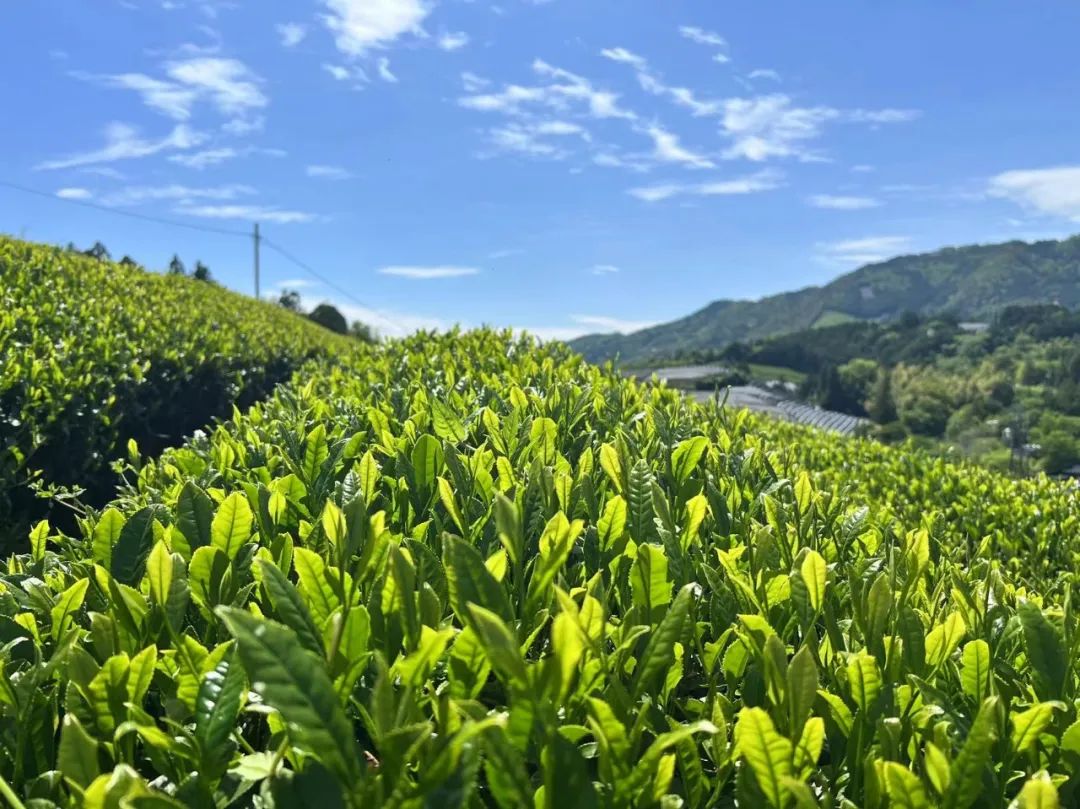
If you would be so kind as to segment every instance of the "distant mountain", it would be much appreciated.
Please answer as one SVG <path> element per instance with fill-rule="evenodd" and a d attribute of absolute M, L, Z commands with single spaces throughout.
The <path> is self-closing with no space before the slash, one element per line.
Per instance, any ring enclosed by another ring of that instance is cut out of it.
<path fill-rule="evenodd" d="M 619 357 L 621 363 L 641 363 L 667 358 L 684 351 L 719 348 L 733 341 L 747 341 L 850 320 L 888 320 L 908 311 L 926 315 L 949 311 L 961 319 L 982 319 L 1009 304 L 1057 303 L 1071 309 L 1080 308 L 1080 235 L 1061 241 L 1020 242 L 947 248 L 929 253 L 899 257 L 860 268 L 825 285 L 767 297 L 756 301 L 717 300 L 686 317 L 628 334 L 592 334 L 570 341 L 571 347 L 593 362 Z"/>

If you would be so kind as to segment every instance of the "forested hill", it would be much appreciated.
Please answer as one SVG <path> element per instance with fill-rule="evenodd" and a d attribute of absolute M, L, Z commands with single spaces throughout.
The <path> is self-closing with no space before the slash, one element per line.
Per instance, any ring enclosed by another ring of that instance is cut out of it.
<path fill-rule="evenodd" d="M 1020 242 L 947 248 L 929 253 L 897 257 L 885 262 L 864 266 L 823 286 L 806 288 L 753 301 L 717 300 L 687 317 L 626 335 L 610 334 L 586 335 L 569 344 L 591 362 L 619 357 L 623 363 L 640 363 L 697 350 L 719 348 L 731 342 L 753 340 L 849 320 L 890 319 L 908 311 L 924 315 L 948 312 L 961 319 L 983 319 L 1009 304 L 1056 303 L 1069 308 L 1080 307 L 1080 235 L 1061 241 Z"/>

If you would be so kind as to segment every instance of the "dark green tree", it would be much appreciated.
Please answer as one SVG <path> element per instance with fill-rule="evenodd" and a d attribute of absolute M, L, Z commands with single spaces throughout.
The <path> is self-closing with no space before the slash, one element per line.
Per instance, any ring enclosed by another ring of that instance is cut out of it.
<path fill-rule="evenodd" d="M 191 276 L 196 280 L 208 282 L 212 282 L 213 278 L 209 268 L 199 260 L 197 260 Z"/>
<path fill-rule="evenodd" d="M 279 305 L 290 311 L 299 313 L 302 311 L 300 295 L 298 291 L 285 289 L 281 293 L 277 301 Z"/>
<path fill-rule="evenodd" d="M 109 252 L 105 246 L 101 241 L 95 241 L 92 247 L 85 251 L 84 254 L 100 261 L 105 261 L 110 260 L 110 256 Z"/>
<path fill-rule="evenodd" d="M 373 343 L 377 342 L 377 336 L 371 326 L 360 321 L 353 321 L 349 328 L 349 335 L 363 342 L 368 343 Z"/>
<path fill-rule="evenodd" d="M 168 273 L 171 275 L 186 275 L 186 269 L 181 259 L 175 253 L 168 265 Z"/>
<path fill-rule="evenodd" d="M 871 419 L 879 424 L 886 424 L 896 421 L 897 413 L 892 394 L 891 379 L 891 369 L 880 366 L 877 377 L 866 405 L 867 412 Z"/>
<path fill-rule="evenodd" d="M 321 303 L 308 315 L 309 319 L 330 330 L 343 335 L 348 333 L 349 327 L 345 317 L 335 307 L 328 303 Z"/>

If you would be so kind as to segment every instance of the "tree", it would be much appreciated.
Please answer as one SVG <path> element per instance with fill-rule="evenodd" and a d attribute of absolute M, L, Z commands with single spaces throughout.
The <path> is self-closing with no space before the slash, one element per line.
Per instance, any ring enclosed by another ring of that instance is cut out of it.
<path fill-rule="evenodd" d="M 213 280 L 211 273 L 208 267 L 199 260 L 197 260 L 192 275 L 192 277 L 196 280 L 208 282 L 212 282 Z"/>
<path fill-rule="evenodd" d="M 377 336 L 371 326 L 360 321 L 354 321 L 349 328 L 349 335 L 363 342 L 368 343 L 373 343 L 377 342 Z"/>
<path fill-rule="evenodd" d="M 290 311 L 298 313 L 302 312 L 300 295 L 298 291 L 285 289 L 281 293 L 277 301 L 280 306 Z"/>
<path fill-rule="evenodd" d="M 131 267 L 139 268 L 141 266 L 135 260 L 128 255 L 124 255 L 121 259 L 119 263 L 124 266 Z"/>
<path fill-rule="evenodd" d="M 1041 451 L 1043 469 L 1049 474 L 1060 474 L 1078 461 L 1080 457 L 1076 440 L 1066 432 L 1061 430 L 1055 430 L 1043 438 Z"/>
<path fill-rule="evenodd" d="M 96 240 L 92 247 L 86 250 L 84 254 L 100 261 L 105 261 L 110 260 L 110 256 L 109 252 L 103 243 Z"/>
<path fill-rule="evenodd" d="M 333 305 L 326 303 L 321 303 L 308 315 L 309 319 L 330 330 L 343 335 L 348 333 L 348 324 L 344 316 Z"/>
<path fill-rule="evenodd" d="M 168 265 L 168 274 L 173 275 L 185 275 L 186 271 L 185 267 L 178 255 L 174 254 Z"/>
<path fill-rule="evenodd" d="M 878 371 L 878 375 L 866 404 L 866 410 L 871 419 L 879 424 L 886 424 L 896 421 L 897 417 L 896 407 L 892 397 L 891 378 L 891 369 L 882 366 Z"/>

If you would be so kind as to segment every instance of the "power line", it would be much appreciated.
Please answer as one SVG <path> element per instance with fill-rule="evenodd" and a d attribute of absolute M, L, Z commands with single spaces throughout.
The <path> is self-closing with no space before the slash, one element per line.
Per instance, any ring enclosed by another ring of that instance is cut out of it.
<path fill-rule="evenodd" d="M 14 190 L 48 198 L 52 200 L 75 205 L 117 215 L 166 225 L 219 234 L 250 238 L 250 234 L 236 230 L 183 222 L 145 214 L 108 207 L 84 200 L 80 200 L 56 196 L 55 194 L 19 185 L 8 181 L 0 180 L 0 187 L 4 187 Z"/>
<path fill-rule="evenodd" d="M 217 234 L 241 237 L 246 239 L 251 238 L 251 234 L 243 231 L 184 222 L 131 211 L 122 210 L 83 200 L 60 197 L 54 194 L 0 179 L 0 186 L 10 189 L 50 199 L 54 201 L 76 205 L 107 213 L 160 224 Z M 366 304 L 279 245 L 262 235 L 256 235 L 257 245 L 259 241 L 328 287 L 357 305 L 367 308 Z"/>
<path fill-rule="evenodd" d="M 358 306 L 367 308 L 367 304 L 357 298 L 349 292 L 316 271 L 309 265 L 292 255 L 282 247 L 266 237 L 261 236 L 262 243 L 314 277 L 328 287 L 337 292 Z"/>

